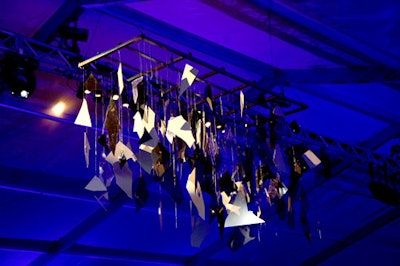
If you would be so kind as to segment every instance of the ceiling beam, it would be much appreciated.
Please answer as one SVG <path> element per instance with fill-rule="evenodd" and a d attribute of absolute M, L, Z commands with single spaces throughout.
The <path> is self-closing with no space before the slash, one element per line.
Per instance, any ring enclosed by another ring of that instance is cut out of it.
<path fill-rule="evenodd" d="M 251 0 L 250 2 L 262 9 L 266 10 L 270 10 L 284 18 L 295 23 L 304 29 L 304 32 L 308 34 L 309 36 L 327 44 L 339 50 L 349 54 L 374 65 L 387 67 L 399 71 L 400 69 L 400 60 L 394 56 L 386 52 L 368 45 L 361 41 L 355 39 L 348 35 L 338 31 L 324 24 L 294 10 L 277 0 Z"/>
<path fill-rule="evenodd" d="M 47 43 L 53 39 L 56 35 L 60 26 L 64 24 L 70 20 L 75 16 L 77 17 L 82 10 L 80 6 L 80 0 L 66 0 L 58 9 L 35 34 L 33 38 L 34 40 Z"/>
<path fill-rule="evenodd" d="M 127 250 L 97 247 L 87 246 L 85 245 L 75 244 L 64 251 L 64 254 L 79 256 L 83 257 L 89 260 L 94 257 L 98 259 L 109 260 L 122 260 L 132 262 L 161 263 L 167 263 L 177 265 L 182 265 L 188 258 L 188 256 L 165 254 L 149 252 L 144 252 L 126 249 Z M 46 253 L 55 243 L 54 241 L 25 239 L 5 238 L 0 238 L 0 250 L 5 250 L 28 251 L 42 253 Z"/>
<path fill-rule="evenodd" d="M 400 81 L 400 73 L 394 73 L 393 71 L 376 67 L 350 67 L 346 68 L 332 68 L 310 69 L 299 69 L 277 70 L 274 78 L 276 83 L 280 83 L 283 84 L 287 82 L 289 83 L 312 84 L 328 84 L 369 83 L 379 82 L 380 83 L 395 81 Z M 270 77 L 266 77 L 266 79 L 270 79 Z"/>
<path fill-rule="evenodd" d="M 376 149 L 392 139 L 399 138 L 400 134 L 400 127 L 398 123 L 393 123 L 395 124 L 391 124 L 387 127 L 381 131 L 379 132 L 369 139 L 365 141 L 360 144 L 364 147 L 369 147 L 372 149 Z"/>
<path fill-rule="evenodd" d="M 188 266 L 209 265 L 209 261 L 212 256 L 223 249 L 227 247 L 227 244 L 222 239 L 218 239 L 209 245 L 193 256 L 186 260 L 184 266 Z"/>
<path fill-rule="evenodd" d="M 102 13 L 118 19 L 132 25 L 134 25 L 142 29 L 185 46 L 192 50 L 196 50 L 203 53 L 233 65 L 241 67 L 246 66 L 246 69 L 255 73 L 262 75 L 264 75 L 275 72 L 275 68 L 259 60 L 249 57 L 203 38 L 196 35 L 180 29 L 143 13 L 120 5 L 115 5 L 104 8 L 96 8 L 96 10 Z"/>
<path fill-rule="evenodd" d="M 270 75 L 265 76 L 258 81 L 259 86 L 271 87 L 271 85 L 284 84 L 299 84 L 303 85 L 312 84 L 358 84 L 381 83 L 395 90 L 400 90 L 399 88 L 394 85 L 400 81 L 400 74 L 388 69 L 370 66 L 366 66 L 364 67 L 351 67 L 325 68 L 303 69 L 276 69 L 272 76 Z"/>
<path fill-rule="evenodd" d="M 52 244 L 46 251 L 46 253 L 41 255 L 37 258 L 30 264 L 31 266 L 42 265 L 46 265 L 53 260 L 59 255 L 74 245 L 76 241 L 77 241 L 95 226 L 101 222 L 112 214 L 117 210 L 124 205 L 124 203 L 129 199 L 121 192 L 111 199 L 106 212 L 101 206 L 87 218 L 69 232 L 63 237 L 57 241 Z"/>
<path fill-rule="evenodd" d="M 222 0 L 200 0 L 204 3 L 213 7 L 237 20 L 238 20 L 276 37 L 281 40 L 300 48 L 310 53 L 340 65 L 347 66 L 361 65 L 364 63 L 344 53 L 336 50 L 329 46 L 315 40 L 310 41 L 306 35 L 300 31 L 303 30 L 296 24 L 270 11 L 243 0 L 240 0 L 229 2 Z M 270 47 L 271 51 L 275 47 Z"/>
<path fill-rule="evenodd" d="M 300 264 L 305 266 L 310 265 L 317 265 L 327 260 L 348 247 L 356 243 L 370 235 L 381 228 L 385 226 L 394 220 L 399 218 L 400 214 L 400 207 L 394 207 L 385 213 L 381 215 L 376 218 L 348 235 L 341 241 L 334 244 L 330 246 L 313 256 L 307 259 Z"/>
<path fill-rule="evenodd" d="M 87 8 L 100 7 L 112 5 L 121 4 L 125 4 L 137 2 L 148 1 L 146 0 L 81 0 L 80 2 L 83 7 Z"/>
<path fill-rule="evenodd" d="M 316 85 L 310 86 L 298 84 L 294 84 L 293 86 L 301 91 L 306 93 L 328 101 L 333 103 L 363 114 L 390 124 L 400 124 L 400 114 L 389 112 L 384 109 L 378 109 L 372 105 L 367 104 L 364 102 L 353 99 L 346 97 L 341 96 L 343 95 L 333 93 L 328 89 L 323 88 L 322 86 Z"/>
<path fill-rule="evenodd" d="M 181 255 L 167 254 L 157 253 L 155 249 L 154 252 L 150 252 L 138 251 L 126 249 L 117 249 L 97 247 L 75 244 L 68 249 L 65 253 L 73 255 L 76 255 L 88 257 L 95 257 L 103 259 L 109 259 L 113 260 L 118 259 L 128 260 L 132 262 L 144 262 L 153 264 L 162 263 L 171 265 L 182 265 L 187 260 L 188 256 Z"/>
<path fill-rule="evenodd" d="M 7 238 L 1 237 L 0 240 L 0 250 L 9 250 L 28 251 L 44 253 L 53 243 L 52 241 L 44 240 L 39 240 L 25 239 L 17 238 L 19 239 L 13 238 Z"/>

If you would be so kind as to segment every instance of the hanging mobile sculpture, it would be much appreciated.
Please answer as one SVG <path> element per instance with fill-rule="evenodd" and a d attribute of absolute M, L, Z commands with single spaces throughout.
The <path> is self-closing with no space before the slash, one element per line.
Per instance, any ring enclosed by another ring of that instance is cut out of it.
<path fill-rule="evenodd" d="M 283 154 L 275 136 L 268 151 L 252 147 L 258 141 L 265 144 L 269 141 L 263 123 L 258 127 L 260 138 L 251 139 L 248 126 L 244 91 L 240 89 L 238 108 L 240 116 L 229 117 L 222 103 L 222 95 L 213 97 L 211 84 L 206 84 L 202 102 L 196 100 L 199 95 L 191 91 L 200 71 L 190 64 L 185 64 L 178 84 L 163 87 L 158 80 L 154 80 L 153 65 L 149 63 L 150 70 L 142 69 L 145 64 L 141 61 L 139 73 L 129 83 L 125 83 L 123 64 L 119 62 L 117 73 L 118 93 L 131 92 L 128 113 L 128 119 L 133 122 L 133 127 L 124 132 L 122 128 L 124 123 L 121 96 L 118 100 L 108 99 L 101 101 L 107 106 L 103 124 L 103 133 L 96 141 L 102 146 L 105 159 L 110 165 L 118 187 L 130 198 L 135 198 L 137 210 L 145 206 L 147 200 L 151 195 L 147 188 L 149 182 L 159 182 L 159 188 L 168 192 L 175 204 L 175 223 L 178 227 L 178 206 L 186 199 L 191 202 L 192 226 L 192 244 L 199 247 L 205 236 L 200 237 L 198 233 L 208 231 L 206 224 L 211 223 L 217 218 L 217 224 L 222 238 L 225 228 L 232 227 L 237 229 L 232 233 L 229 245 L 233 251 L 255 239 L 252 225 L 265 223 L 267 209 L 273 206 L 283 206 L 287 203 L 290 220 L 296 199 L 307 199 L 298 182 L 303 172 L 300 159 L 304 159 L 315 168 L 320 162 L 316 155 L 308 150 L 300 154 L 294 153 L 295 147 L 289 147 L 288 157 L 292 160 L 289 164 L 290 172 L 282 171 Z M 98 162 L 95 173 L 101 173 L 93 177 L 85 188 L 108 198 L 108 190 L 112 184 L 110 178 L 106 178 L 101 175 L 103 169 Z M 92 128 L 92 123 L 85 94 L 82 105 L 74 124 Z M 308 202 L 304 202 L 302 206 L 301 219 L 306 237 L 310 238 L 309 226 L 307 216 Z M 81 68 L 117 50 L 113 49 L 80 63 Z M 100 86 L 92 73 L 86 82 L 86 86 L 93 91 Z M 123 143 L 123 134 L 128 134 L 128 138 L 136 138 L 135 151 Z M 282 118 L 284 113 L 276 105 L 272 112 L 275 117 Z M 239 142 L 237 130 L 246 131 L 246 140 Z M 158 211 L 162 228 L 162 203 L 160 199 Z M 118 50 L 135 41 L 130 41 L 119 46 Z M 166 61 L 159 65 L 176 67 Z M 290 180 L 288 188 L 284 183 L 285 178 Z M 285 208 L 277 208 L 277 213 L 284 212 Z M 205 194 L 209 195 L 211 200 L 205 201 Z M 180 187 L 185 184 L 185 193 Z M 85 143 L 85 153 L 89 152 Z M 151 57 L 149 62 L 157 60 Z M 96 121 L 101 120 L 96 114 Z M 219 97 L 219 102 L 213 100 Z M 304 194 L 297 195 L 299 191 Z"/>

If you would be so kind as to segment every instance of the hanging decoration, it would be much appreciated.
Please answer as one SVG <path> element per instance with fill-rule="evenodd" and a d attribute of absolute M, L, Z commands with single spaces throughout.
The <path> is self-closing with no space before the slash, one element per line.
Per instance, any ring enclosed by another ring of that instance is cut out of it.
<path fill-rule="evenodd" d="M 149 197 L 154 197 L 157 192 L 148 190 L 149 183 L 158 183 L 159 189 L 167 193 L 175 205 L 175 226 L 179 227 L 179 206 L 189 201 L 192 218 L 191 244 L 199 247 L 209 233 L 213 222 L 217 224 L 222 239 L 226 228 L 230 233 L 229 248 L 234 250 L 254 240 L 270 215 L 271 209 L 275 208 L 277 215 L 283 219 L 287 216 L 292 226 L 295 201 L 301 201 L 301 221 L 306 237 L 310 238 L 310 227 L 307 215 L 309 203 L 300 182 L 303 173 L 318 166 L 321 162 L 311 150 L 283 143 L 275 129 L 284 118 L 285 112 L 296 112 L 304 109 L 303 105 L 279 95 L 280 102 L 287 100 L 290 104 L 282 105 L 272 102 L 262 105 L 269 110 L 264 117 L 254 117 L 247 109 L 256 104 L 244 98 L 243 88 L 264 91 L 253 83 L 190 56 L 185 61 L 182 53 L 141 36 L 123 44 L 138 55 L 138 59 L 132 63 L 122 62 L 123 56 L 119 52 L 119 63 L 107 74 L 102 73 L 103 83 L 97 82 L 96 73 L 90 66 L 102 59 L 115 64 L 115 59 L 106 57 L 123 47 L 112 49 L 79 64 L 87 72 L 92 72 L 85 83 L 89 93 L 85 94 L 75 124 L 92 128 L 88 99 L 92 92 L 102 88 L 101 98 L 95 96 L 95 126 L 100 125 L 101 135 L 94 142 L 100 144 L 95 150 L 94 176 L 84 188 L 96 194 L 96 199 L 109 199 L 110 188 L 117 186 L 128 198 L 134 198 L 137 212 L 145 206 Z M 229 80 L 240 81 L 242 85 L 228 89 L 206 78 L 219 74 Z M 158 47 L 178 56 L 165 61 L 157 58 Z M 90 151 L 89 140 L 85 132 L 84 152 L 87 165 Z M 158 211 L 161 229 L 163 225 L 163 205 L 160 197 Z M 129 73 L 125 69 L 136 69 L 135 73 Z M 262 98 L 266 99 L 267 95 L 263 91 Z M 119 98 L 113 98 L 116 90 Z M 141 45 L 133 46 L 141 41 Z M 107 83 L 104 77 L 109 77 Z M 279 97 L 271 92 L 273 97 Z"/>

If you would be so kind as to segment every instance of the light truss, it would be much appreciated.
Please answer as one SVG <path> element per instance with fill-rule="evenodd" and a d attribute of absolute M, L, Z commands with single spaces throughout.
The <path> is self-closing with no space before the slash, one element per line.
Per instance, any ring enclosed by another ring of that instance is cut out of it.
<path fill-rule="evenodd" d="M 49 45 L 3 29 L 0 29 L 0 50 L 22 55 L 36 59 L 40 62 L 39 69 L 48 72 L 53 73 L 71 78 L 79 78 L 79 73 L 76 67 L 77 62 L 79 61 L 80 56 L 64 49 Z"/>
<path fill-rule="evenodd" d="M 356 145 L 351 145 L 328 137 L 322 136 L 304 129 L 300 128 L 299 132 L 294 133 L 289 124 L 285 121 L 282 121 L 276 125 L 276 131 L 280 137 L 281 137 L 286 141 L 293 144 L 298 144 L 300 143 L 314 147 L 318 149 L 325 148 L 327 152 L 331 153 L 338 157 L 348 160 L 351 160 L 356 163 L 373 163 L 379 166 L 385 166 L 390 174 L 394 174 L 397 180 L 397 184 L 400 184 L 400 162 L 392 157 L 384 156 L 374 152 L 367 148 Z"/>

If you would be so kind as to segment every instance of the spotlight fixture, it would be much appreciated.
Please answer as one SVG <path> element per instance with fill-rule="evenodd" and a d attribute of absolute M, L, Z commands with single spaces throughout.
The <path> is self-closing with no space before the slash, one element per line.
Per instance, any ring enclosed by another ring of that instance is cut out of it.
<path fill-rule="evenodd" d="M 9 89 L 13 95 L 26 99 L 32 94 L 36 87 L 36 79 L 34 71 L 38 68 L 39 62 L 32 58 L 17 54 L 9 54 L 6 59 L 6 79 Z"/>
<path fill-rule="evenodd" d="M 290 123 L 290 127 L 293 133 L 296 134 L 300 133 L 300 127 L 298 123 L 296 123 L 298 122 L 294 120 L 294 121 Z"/>

